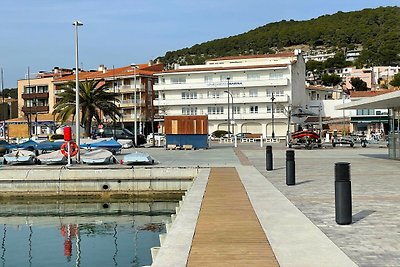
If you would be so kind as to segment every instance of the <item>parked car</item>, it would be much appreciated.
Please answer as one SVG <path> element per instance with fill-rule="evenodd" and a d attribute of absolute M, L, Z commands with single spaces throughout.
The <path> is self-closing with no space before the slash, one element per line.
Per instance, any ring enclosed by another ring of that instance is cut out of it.
<path fill-rule="evenodd" d="M 338 144 L 343 144 L 350 145 L 350 147 L 354 147 L 354 142 L 352 138 L 348 136 L 344 136 L 346 137 L 337 137 L 332 139 L 332 146 L 334 147 Z"/>
<path fill-rule="evenodd" d="M 135 138 L 134 134 L 132 132 L 125 128 L 116 128 L 115 131 L 115 135 L 114 133 L 114 129 L 112 128 L 105 128 L 102 130 L 105 130 L 101 133 L 101 137 L 109 138 L 114 137 L 118 140 L 119 139 L 129 139 L 133 141 L 134 143 Z M 144 135 L 142 134 L 137 134 L 137 146 L 141 146 L 140 145 L 146 144 L 146 139 Z"/>

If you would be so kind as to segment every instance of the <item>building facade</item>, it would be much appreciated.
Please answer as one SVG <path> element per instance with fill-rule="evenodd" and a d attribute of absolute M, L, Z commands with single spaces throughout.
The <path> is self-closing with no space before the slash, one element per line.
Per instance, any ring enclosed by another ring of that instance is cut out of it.
<path fill-rule="evenodd" d="M 305 83 L 305 63 L 300 50 L 293 53 L 287 53 L 264 55 L 227 57 L 209 60 L 203 65 L 180 66 L 176 64 L 174 69 L 157 73 L 159 83 L 154 85 L 154 90 L 158 97 L 153 104 L 158 107 L 160 118 L 165 115 L 208 115 L 209 133 L 219 130 L 228 130 L 232 133 L 248 133 L 261 134 L 265 138 L 271 138 L 273 132 L 277 138 L 285 138 L 290 127 L 289 111 L 294 107 L 304 106 L 306 102 Z"/>
<path fill-rule="evenodd" d="M 157 78 L 154 75 L 155 72 L 159 72 L 163 70 L 163 64 L 156 64 L 150 62 L 146 64 L 141 64 L 109 69 L 101 64 L 97 70 L 87 71 L 81 71 L 79 74 L 79 81 L 92 80 L 100 80 L 104 82 L 107 91 L 112 92 L 117 94 L 118 103 L 115 103 L 119 108 L 122 115 L 116 123 L 122 127 L 127 128 L 132 131 L 135 129 L 134 125 L 136 122 L 138 133 L 146 135 L 154 131 L 155 126 L 153 122 L 154 114 L 159 112 L 153 105 L 153 99 L 155 99 L 155 95 L 153 91 L 153 86 Z M 57 101 L 57 96 L 63 89 L 63 87 L 67 82 L 75 80 L 75 74 L 62 77 L 54 80 L 55 101 Z M 104 124 L 113 124 L 114 122 L 109 117 L 101 117 Z"/>

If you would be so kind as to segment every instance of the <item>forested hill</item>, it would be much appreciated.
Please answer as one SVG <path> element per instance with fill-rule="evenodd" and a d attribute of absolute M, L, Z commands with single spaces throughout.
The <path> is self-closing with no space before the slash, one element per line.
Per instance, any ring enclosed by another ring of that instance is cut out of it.
<path fill-rule="evenodd" d="M 358 46 L 362 46 L 363 50 L 357 64 L 362 65 L 394 65 L 400 63 L 400 7 L 382 7 L 374 9 L 368 9 L 352 12 L 339 12 L 332 15 L 326 15 L 306 21 L 282 21 L 265 25 L 245 33 L 230 37 L 210 41 L 187 48 L 167 52 L 164 57 L 159 58 L 166 66 L 172 63 L 191 64 L 202 64 L 206 59 L 225 56 L 240 55 L 273 53 L 281 51 L 297 45 L 307 45 L 310 49 L 314 49 L 323 47 L 329 49 L 352 49 Z"/>

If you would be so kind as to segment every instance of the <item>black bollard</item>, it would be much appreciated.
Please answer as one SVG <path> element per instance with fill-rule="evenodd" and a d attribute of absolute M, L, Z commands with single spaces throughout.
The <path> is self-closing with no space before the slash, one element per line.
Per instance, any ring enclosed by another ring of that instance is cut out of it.
<path fill-rule="evenodd" d="M 287 150 L 286 153 L 286 185 L 290 186 L 291 185 L 295 185 L 295 155 L 294 150 Z"/>
<path fill-rule="evenodd" d="M 266 170 L 268 171 L 273 170 L 273 159 L 272 150 L 272 146 L 266 146 Z"/>
<path fill-rule="evenodd" d="M 346 162 L 336 162 L 335 165 L 335 206 L 336 220 L 337 224 L 343 225 L 352 224 L 352 201 L 351 192 L 350 169 L 350 163 Z"/>

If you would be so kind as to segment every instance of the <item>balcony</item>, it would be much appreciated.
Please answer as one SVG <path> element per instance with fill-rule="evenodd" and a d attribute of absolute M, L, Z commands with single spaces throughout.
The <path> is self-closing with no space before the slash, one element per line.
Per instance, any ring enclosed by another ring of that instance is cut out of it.
<path fill-rule="evenodd" d="M 48 99 L 49 97 L 49 93 L 47 92 L 45 93 L 26 93 L 22 94 L 22 98 L 25 99 Z"/>
<path fill-rule="evenodd" d="M 135 92 L 135 90 L 134 85 L 123 85 L 121 86 L 117 86 L 115 89 L 116 93 L 122 93 Z M 137 84 L 136 88 L 136 92 L 145 92 L 145 86 L 141 84 Z M 114 88 L 110 88 L 109 92 L 113 91 L 112 92 L 114 91 Z"/>
<path fill-rule="evenodd" d="M 22 106 L 22 111 L 25 113 L 48 113 L 49 111 L 49 106 L 36 106 L 28 107 L 24 106 L 23 108 Z"/>
<path fill-rule="evenodd" d="M 207 89 L 224 88 L 228 87 L 227 81 L 215 81 L 217 82 L 203 83 L 205 82 L 197 83 L 193 83 L 171 84 L 154 84 L 154 91 L 173 90 L 178 90 L 201 89 Z M 254 80 L 230 81 L 229 85 L 230 88 L 241 87 L 254 87 L 277 86 L 286 86 L 289 84 L 289 80 L 286 77 L 281 79 L 272 79 Z"/>
<path fill-rule="evenodd" d="M 136 103 L 137 108 L 138 107 L 143 106 L 141 107 L 145 106 L 145 101 L 141 100 L 134 101 L 136 100 L 132 99 L 129 99 L 127 100 L 123 100 L 118 104 L 116 105 L 118 105 L 122 108 L 130 107 L 134 107 Z"/>
<path fill-rule="evenodd" d="M 227 104 L 227 95 L 226 92 L 224 97 L 216 98 L 209 98 L 187 99 L 173 99 L 163 100 L 157 99 L 153 101 L 154 106 L 177 106 L 198 105 L 202 105 Z M 255 97 L 233 97 L 234 104 L 242 104 L 263 103 L 271 103 L 271 96 L 267 96 L 265 94 Z M 284 95 L 282 96 L 275 96 L 274 103 L 287 103 L 289 100 L 289 95 Z"/>

